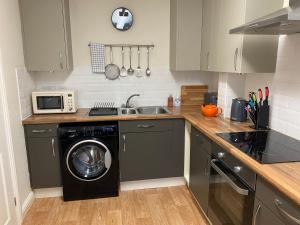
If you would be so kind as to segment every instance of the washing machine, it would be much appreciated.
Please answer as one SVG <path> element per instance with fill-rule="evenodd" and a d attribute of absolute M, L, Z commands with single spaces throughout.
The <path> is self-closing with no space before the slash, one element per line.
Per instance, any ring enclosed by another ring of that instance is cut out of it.
<path fill-rule="evenodd" d="M 65 201 L 89 199 L 96 198 L 118 196 L 120 179 L 119 178 L 119 160 L 118 151 L 119 147 L 118 126 L 117 122 L 102 122 L 100 123 L 88 123 L 66 124 L 61 125 L 58 132 L 60 144 L 61 164 L 61 171 L 63 187 L 63 198 Z"/>

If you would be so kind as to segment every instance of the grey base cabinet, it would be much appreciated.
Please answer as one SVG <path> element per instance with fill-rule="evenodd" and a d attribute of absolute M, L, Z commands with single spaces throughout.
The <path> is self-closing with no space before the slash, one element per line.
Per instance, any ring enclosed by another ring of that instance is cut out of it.
<path fill-rule="evenodd" d="M 184 156 L 184 120 L 144 120 L 142 121 L 122 121 L 119 123 L 120 129 L 120 173 L 121 181 L 128 181 L 176 177 L 183 176 Z"/>
<path fill-rule="evenodd" d="M 61 186 L 60 160 L 59 153 L 58 141 L 57 136 L 57 125 L 29 125 L 25 127 L 26 133 L 26 139 L 27 151 L 29 167 L 31 186 L 33 188 L 44 188 L 57 187 Z"/>
<path fill-rule="evenodd" d="M 201 133 L 194 128 L 192 128 L 191 139 L 190 162 L 190 175 L 189 186 L 190 190 L 205 213 L 207 213 L 208 205 L 209 185 L 210 165 L 211 141 Z"/>
<path fill-rule="evenodd" d="M 271 210 L 270 210 L 262 203 L 257 199 L 255 201 L 254 212 L 253 221 L 253 225 L 286 225 L 280 221 L 272 212 Z"/>
<path fill-rule="evenodd" d="M 258 177 L 256 185 L 256 205 L 254 211 L 254 221 L 256 221 L 256 225 L 264 224 L 281 225 L 293 225 L 300 224 L 300 206 L 296 204 L 285 196 L 280 192 L 260 177 Z"/>

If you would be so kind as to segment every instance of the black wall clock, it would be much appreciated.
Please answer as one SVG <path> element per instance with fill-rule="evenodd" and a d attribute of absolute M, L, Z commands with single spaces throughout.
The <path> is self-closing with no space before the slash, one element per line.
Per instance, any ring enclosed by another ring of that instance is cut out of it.
<path fill-rule="evenodd" d="M 112 14 L 112 23 L 114 27 L 118 30 L 122 31 L 126 31 L 130 29 L 132 27 L 133 23 L 133 15 L 130 10 L 124 7 L 120 7 L 116 9 L 115 9 Z"/>

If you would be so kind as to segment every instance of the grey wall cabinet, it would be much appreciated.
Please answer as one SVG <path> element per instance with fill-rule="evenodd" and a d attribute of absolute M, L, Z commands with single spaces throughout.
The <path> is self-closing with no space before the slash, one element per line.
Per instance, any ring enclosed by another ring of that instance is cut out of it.
<path fill-rule="evenodd" d="M 25 61 L 26 67 L 28 71 L 51 71 L 55 72 L 64 71 L 71 71 L 73 68 L 71 40 L 71 33 L 69 9 L 69 0 L 19 0 L 20 4 L 21 19 L 22 23 L 23 39 Z"/>
<path fill-rule="evenodd" d="M 201 41 L 202 17 L 202 0 L 170 0 L 171 8 L 171 13 L 170 11 L 171 18 L 170 23 L 171 28 L 170 33 L 170 67 L 172 71 L 191 71 L 200 70 L 200 63 Z"/>
<path fill-rule="evenodd" d="M 256 225 L 263 225 L 267 224 L 278 225 L 292 225 L 300 223 L 300 206 L 296 204 L 282 194 L 269 184 L 259 177 L 257 181 L 256 190 L 256 204 L 254 210 L 254 220 Z"/>
<path fill-rule="evenodd" d="M 205 213 L 207 213 L 208 205 L 209 184 L 210 166 L 211 141 L 205 136 L 193 127 L 191 134 L 191 140 L 190 163 L 190 176 L 189 187 L 194 196 Z"/>
<path fill-rule="evenodd" d="M 183 176 L 184 156 L 184 120 L 145 120 L 141 121 L 120 121 L 120 167 L 121 181 L 127 181 L 151 179 L 174 177 L 178 177 Z"/>
<path fill-rule="evenodd" d="M 27 152 L 29 165 L 30 179 L 32 188 L 44 188 L 57 187 L 61 186 L 60 162 L 60 158 L 58 145 L 57 132 L 57 124 L 52 124 L 50 125 L 28 125 L 25 127 L 26 135 Z"/>
<path fill-rule="evenodd" d="M 283 0 L 224 0 L 220 1 L 216 0 L 203 0 L 203 20 L 202 41 L 201 64 L 201 70 L 208 71 L 236 73 L 274 73 L 276 68 L 278 41 L 278 36 L 229 34 L 229 30 L 259 17 L 264 16 L 277 10 L 283 7 Z"/>

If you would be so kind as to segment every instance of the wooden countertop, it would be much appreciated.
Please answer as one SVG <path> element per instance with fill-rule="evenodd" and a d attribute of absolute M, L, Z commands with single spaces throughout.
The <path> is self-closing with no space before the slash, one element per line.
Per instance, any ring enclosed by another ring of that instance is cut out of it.
<path fill-rule="evenodd" d="M 89 117 L 88 114 L 88 109 L 81 109 L 75 114 L 67 114 L 35 115 L 28 118 L 23 121 L 23 124 L 36 124 L 82 122 L 102 121 L 125 120 L 150 119 L 162 119 L 181 118 L 185 119 L 202 132 L 206 134 L 209 138 L 221 146 L 226 150 L 245 164 L 250 168 L 297 204 L 300 206 L 300 163 L 286 163 L 270 164 L 264 165 L 257 162 L 239 150 L 235 147 L 216 135 L 216 133 L 225 132 L 233 132 L 250 131 L 249 124 L 247 123 L 241 123 L 233 122 L 228 119 L 216 118 L 205 118 L 200 112 L 199 107 L 183 107 L 181 108 L 170 108 L 171 114 L 165 115 L 137 115 Z"/>
<path fill-rule="evenodd" d="M 184 118 L 188 121 L 195 127 L 199 130 L 206 134 L 209 138 L 221 146 L 230 153 L 245 164 L 268 182 L 272 184 L 276 188 L 284 194 L 298 205 L 300 206 L 300 162 L 294 163 L 261 164 L 257 162 L 253 159 L 245 154 L 235 147 L 216 135 L 216 133 L 225 132 L 234 132 L 247 131 L 251 130 L 248 123 L 234 123 L 229 120 L 225 119 L 217 118 L 204 118 L 201 114 L 197 113 L 186 113 L 188 114 L 183 114 Z"/>
<path fill-rule="evenodd" d="M 37 115 L 33 115 L 22 121 L 24 125 L 35 124 L 40 124 L 59 123 L 82 122 L 105 121 L 119 121 L 124 120 L 151 119 L 155 119 L 178 118 L 183 118 L 180 108 L 176 108 L 178 109 L 171 109 L 172 114 L 156 115 L 127 115 L 105 116 L 97 116 L 89 117 L 88 115 L 89 109 L 80 109 L 74 114 L 53 114 Z M 188 109 L 186 110 L 190 110 L 192 109 Z"/>

